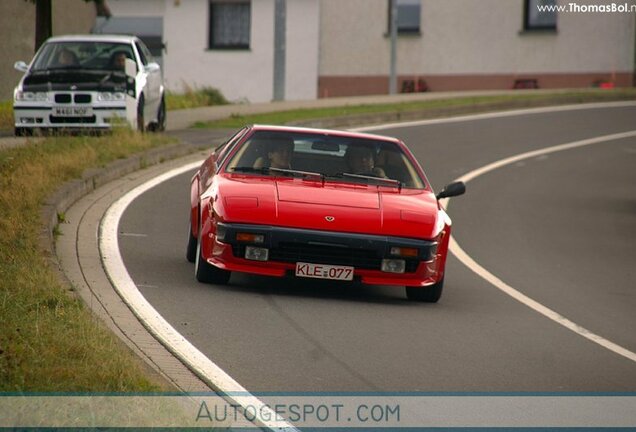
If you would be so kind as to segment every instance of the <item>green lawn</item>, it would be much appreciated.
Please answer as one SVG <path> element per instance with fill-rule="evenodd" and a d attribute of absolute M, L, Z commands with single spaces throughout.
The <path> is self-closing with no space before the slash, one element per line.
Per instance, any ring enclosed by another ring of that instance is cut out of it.
<path fill-rule="evenodd" d="M 125 345 L 96 319 L 69 286 L 65 286 L 58 278 L 39 249 L 38 239 L 41 231 L 40 208 L 46 197 L 67 181 L 80 177 L 84 170 L 91 167 L 100 167 L 110 162 L 168 142 L 166 137 L 151 134 L 143 135 L 126 131 L 117 131 L 112 135 L 97 137 L 82 136 L 78 137 L 61 136 L 28 141 L 27 145 L 0 151 L 0 391 L 9 392 L 37 391 L 56 392 L 82 391 L 93 392 L 129 392 L 162 390 L 162 386 L 152 381 L 140 360 L 129 351 Z"/>

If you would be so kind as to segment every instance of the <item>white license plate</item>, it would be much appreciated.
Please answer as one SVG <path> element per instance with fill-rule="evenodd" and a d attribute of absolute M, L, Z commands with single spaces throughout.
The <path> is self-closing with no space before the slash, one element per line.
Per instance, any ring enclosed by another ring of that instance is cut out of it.
<path fill-rule="evenodd" d="M 348 281 L 353 280 L 354 271 L 354 267 L 346 266 L 329 265 L 306 263 L 296 262 L 295 276 L 301 277 L 336 280 L 344 280 Z"/>
<path fill-rule="evenodd" d="M 74 117 L 84 117 L 92 115 L 92 107 L 62 106 L 57 106 L 53 108 L 55 116 Z"/>

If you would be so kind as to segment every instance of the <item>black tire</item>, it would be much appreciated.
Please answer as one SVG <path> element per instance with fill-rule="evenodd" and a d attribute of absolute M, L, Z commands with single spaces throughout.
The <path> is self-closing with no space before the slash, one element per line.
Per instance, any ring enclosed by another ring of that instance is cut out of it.
<path fill-rule="evenodd" d="M 436 284 L 430 286 L 424 287 L 406 287 L 406 295 L 409 300 L 414 301 L 432 303 L 436 303 L 441 298 L 444 282 L 444 278 Z"/>
<path fill-rule="evenodd" d="M 166 125 L 166 112 L 165 99 L 162 97 L 157 115 L 157 121 L 156 125 L 154 129 L 155 132 L 161 132 L 165 131 Z"/>
<path fill-rule="evenodd" d="M 195 267 L 195 276 L 198 281 L 203 283 L 220 284 L 227 284 L 232 272 L 220 269 L 206 262 L 201 256 L 201 229 L 199 229 L 199 233 L 196 250 Z"/>
<path fill-rule="evenodd" d="M 197 250 L 197 244 L 198 242 L 196 237 L 192 235 L 192 232 L 191 225 L 190 223 L 188 230 L 188 238 L 189 238 L 187 246 L 186 254 L 186 258 L 189 262 L 194 263 L 196 258 Z"/>
<path fill-rule="evenodd" d="M 137 129 L 140 133 L 144 133 L 145 131 L 144 107 L 144 99 L 140 98 L 137 108 Z"/>

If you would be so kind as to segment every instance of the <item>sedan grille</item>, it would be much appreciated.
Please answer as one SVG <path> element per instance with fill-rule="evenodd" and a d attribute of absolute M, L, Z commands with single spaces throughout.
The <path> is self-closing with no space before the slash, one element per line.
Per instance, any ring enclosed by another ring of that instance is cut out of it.
<path fill-rule="evenodd" d="M 71 101 L 71 95 L 67 93 L 58 93 L 60 94 L 55 94 L 55 102 L 58 103 L 70 103 Z"/>
<path fill-rule="evenodd" d="M 89 94 L 76 94 L 75 96 L 74 94 L 74 99 L 75 103 L 90 103 L 91 101 L 91 95 Z"/>
<path fill-rule="evenodd" d="M 345 247 L 291 243 L 280 243 L 277 248 L 270 250 L 270 259 L 275 261 L 290 262 L 307 262 L 319 264 L 345 265 L 368 269 L 379 269 L 381 264 L 381 258 L 374 251 L 368 250 L 362 250 Z"/>

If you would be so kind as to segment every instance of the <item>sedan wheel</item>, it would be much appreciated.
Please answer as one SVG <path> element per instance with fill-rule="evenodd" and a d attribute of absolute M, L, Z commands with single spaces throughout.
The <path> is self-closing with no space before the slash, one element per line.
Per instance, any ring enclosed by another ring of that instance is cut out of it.
<path fill-rule="evenodd" d="M 144 100 L 142 97 L 139 101 L 137 108 L 137 130 L 142 133 L 146 132 L 145 131 L 144 109 Z"/>
<path fill-rule="evenodd" d="M 406 287 L 406 295 L 409 300 L 414 301 L 432 303 L 436 303 L 440 298 L 442 294 L 444 282 L 444 278 L 437 283 L 433 285 L 425 287 Z"/>
<path fill-rule="evenodd" d="M 157 116 L 157 123 L 155 128 L 155 132 L 161 132 L 165 131 L 166 125 L 166 110 L 165 101 L 163 97 L 162 98 Z"/>

